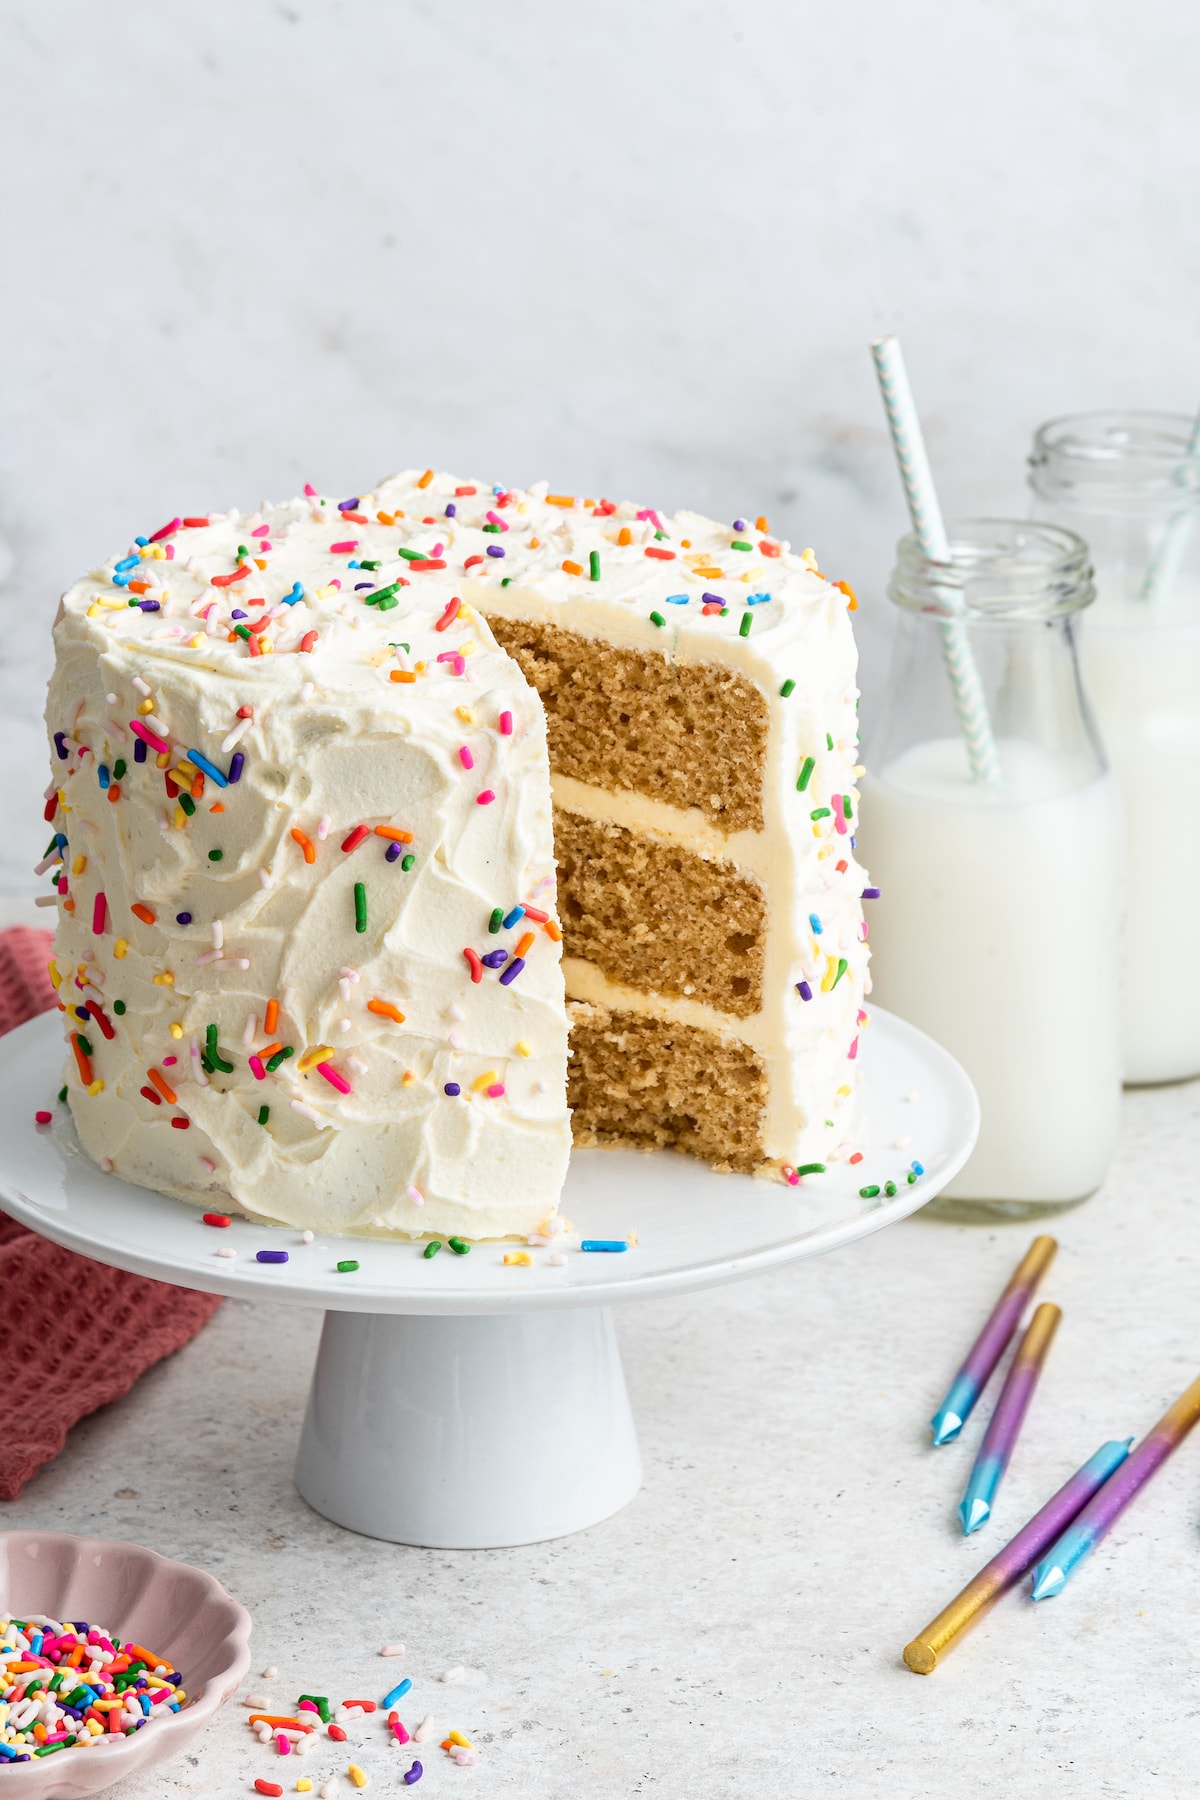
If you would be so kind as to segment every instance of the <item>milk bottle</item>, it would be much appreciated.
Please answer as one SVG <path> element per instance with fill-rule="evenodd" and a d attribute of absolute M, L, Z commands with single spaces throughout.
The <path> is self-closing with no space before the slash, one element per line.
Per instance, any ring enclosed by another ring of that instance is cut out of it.
<path fill-rule="evenodd" d="M 1088 539 L 1096 571 L 1097 602 L 1082 622 L 1081 653 L 1086 685 L 1123 802 L 1127 856 L 1122 1048 L 1125 1080 L 1136 1083 L 1175 1080 L 1200 1073 L 1200 941 L 1190 917 L 1200 875 L 1200 529 L 1194 529 L 1200 501 L 1200 463 L 1193 452 L 1193 423 L 1182 415 L 1107 412 L 1056 420 L 1038 430 L 1030 463 L 1037 514 L 1069 524 Z"/>
<path fill-rule="evenodd" d="M 867 750 L 869 772 L 862 787 L 859 844 L 881 898 L 871 913 L 873 992 L 879 1003 L 925 1029 L 957 1057 L 977 1085 L 983 1120 L 977 1149 L 946 1193 L 941 1209 L 1024 1216 L 1069 1206 L 1095 1190 L 1108 1170 L 1118 1125 L 1121 874 L 1121 809 L 1082 699 L 1073 645 L 1075 615 L 1092 597 L 1086 549 L 1072 533 L 1017 522 L 968 521 L 950 526 L 954 610 L 967 628 L 986 691 L 1000 767 L 996 784 L 973 780 L 942 667 L 938 627 L 949 605 L 946 568 L 925 562 L 912 539 L 902 540 L 890 592 L 902 610 L 887 705 Z"/>

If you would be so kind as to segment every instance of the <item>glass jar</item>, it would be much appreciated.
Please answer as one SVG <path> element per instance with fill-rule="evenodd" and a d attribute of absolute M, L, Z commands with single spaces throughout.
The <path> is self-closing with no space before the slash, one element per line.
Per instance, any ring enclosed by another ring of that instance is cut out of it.
<path fill-rule="evenodd" d="M 1035 516 L 1072 527 L 1088 540 L 1095 568 L 1096 602 L 1085 621 L 1080 642 L 1085 681 L 1124 805 L 1127 848 L 1125 948 L 1122 1042 L 1124 1078 L 1131 1083 L 1163 1082 L 1200 1075 L 1200 943 L 1189 919 L 1191 900 L 1200 888 L 1200 520 L 1200 455 L 1193 443 L 1193 422 L 1182 415 L 1114 411 L 1061 418 L 1039 428 L 1029 463 Z"/>
<path fill-rule="evenodd" d="M 858 831 L 863 860 L 882 896 L 870 917 L 874 998 L 942 1043 L 963 1065 L 979 1092 L 983 1122 L 977 1149 L 934 1207 L 957 1216 L 1032 1216 L 1074 1205 L 1098 1188 L 1109 1166 L 1117 1132 L 1120 1095 L 1119 1007 L 1122 840 L 1119 801 L 1081 687 L 1075 645 L 1078 613 L 1094 598 L 1087 546 L 1071 531 L 1020 521 L 970 520 L 949 524 L 950 565 L 928 561 L 912 535 L 901 540 L 889 591 L 900 612 L 887 698 L 868 746 Z M 973 779 L 943 660 L 949 619 L 957 620 L 978 665 L 1001 773 L 996 783 Z"/>

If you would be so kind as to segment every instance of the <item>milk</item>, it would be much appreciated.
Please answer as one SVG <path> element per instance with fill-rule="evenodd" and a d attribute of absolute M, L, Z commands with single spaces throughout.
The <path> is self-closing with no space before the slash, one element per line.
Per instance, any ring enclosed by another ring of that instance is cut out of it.
<path fill-rule="evenodd" d="M 1082 621 L 1081 648 L 1085 686 L 1123 800 L 1126 832 L 1126 912 L 1122 1042 L 1125 1079 L 1133 1083 L 1166 1081 L 1200 1074 L 1200 944 L 1195 925 L 1196 898 L 1200 893 L 1200 616 L 1200 597 L 1176 592 L 1166 607 L 1100 598 Z"/>
<path fill-rule="evenodd" d="M 1107 1171 L 1117 1133 L 1121 1075 L 1119 1035 L 1121 818 L 1117 788 L 1110 774 L 1096 775 L 1094 761 L 1007 739 L 997 744 L 1005 780 L 995 789 L 971 781 L 962 739 L 947 737 L 912 746 L 862 785 L 859 841 L 864 863 L 883 896 L 869 909 L 874 998 L 939 1041 L 960 1061 L 977 1087 L 983 1117 L 978 1147 L 946 1194 L 969 1199 L 1058 1205 L 1082 1198 L 1097 1188 Z"/>

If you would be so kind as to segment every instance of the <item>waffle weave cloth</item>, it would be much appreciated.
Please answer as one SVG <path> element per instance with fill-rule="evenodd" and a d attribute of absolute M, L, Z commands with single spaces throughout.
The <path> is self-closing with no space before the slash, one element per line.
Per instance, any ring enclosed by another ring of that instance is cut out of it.
<path fill-rule="evenodd" d="M 37 1355 L 37 1378 L 9 1397 L 0 1434 L 0 1500 L 14 1500 L 35 1472 L 62 1451 L 69 1429 L 86 1415 L 128 1393 L 143 1373 L 190 1341 L 221 1304 L 217 1297 L 178 1288 L 100 1264 L 54 1244 L 0 1213 L 0 1306 L 9 1336 Z M 57 1004 L 47 971 L 52 934 L 28 926 L 0 931 L 0 1034 Z M 104 1355 L 96 1356 L 98 1334 L 103 1343 Z"/>

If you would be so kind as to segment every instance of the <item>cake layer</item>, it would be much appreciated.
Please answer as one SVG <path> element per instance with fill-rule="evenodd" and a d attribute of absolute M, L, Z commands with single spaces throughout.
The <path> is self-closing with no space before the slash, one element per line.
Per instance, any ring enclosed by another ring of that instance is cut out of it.
<path fill-rule="evenodd" d="M 569 955 L 594 963 L 613 980 L 667 996 L 693 996 L 734 1017 L 748 1018 L 762 1010 L 766 899 L 761 883 L 731 863 L 701 857 L 677 842 L 660 841 L 650 834 L 555 807 L 554 818 L 559 904 Z"/>
<path fill-rule="evenodd" d="M 564 628 L 489 614 L 496 638 L 516 658 L 545 705 L 552 765 L 557 772 L 599 787 L 636 791 L 680 808 L 694 807 L 728 831 L 763 827 L 762 797 L 769 719 L 766 699 L 758 687 L 739 672 L 717 662 L 678 663 L 664 653 L 633 650 Z"/>
<path fill-rule="evenodd" d="M 594 1004 L 572 1001 L 569 1090 L 575 1143 L 678 1149 L 703 1158 L 719 1169 L 755 1173 L 764 1161 L 763 1129 L 768 1079 L 762 1062 L 746 1045 L 731 1037 Z"/>
<path fill-rule="evenodd" d="M 471 588 L 472 598 L 526 668 L 548 707 L 556 818 L 569 813 L 672 847 L 759 889 L 762 899 L 760 974 L 755 993 L 726 990 L 714 996 L 699 993 L 693 958 L 668 944 L 652 946 L 658 965 L 649 971 L 612 935 L 603 947 L 603 966 L 586 937 L 589 921 L 564 917 L 568 994 L 673 1026 L 687 1024 L 738 1040 L 757 1056 L 765 1075 L 760 1172 L 835 1161 L 858 1148 L 853 1103 L 868 958 L 861 900 L 867 882 L 853 855 L 858 769 L 855 651 L 847 614 L 848 589 L 823 581 L 808 550 L 801 557 L 741 519 L 724 528 L 712 520 L 561 499 L 560 519 L 540 508 L 535 489 L 527 510 L 529 538 L 503 541 L 505 579 Z M 736 772 L 758 790 L 729 805 L 721 719 L 689 712 L 689 699 L 729 675 L 739 696 L 748 685 L 759 698 L 738 711 L 737 726 L 762 718 L 764 734 Z M 664 929 L 693 932 L 697 921 L 677 910 Z M 552 714 L 563 706 L 570 731 L 557 737 Z M 524 545 L 546 561 L 532 568 Z M 711 931 L 716 946 L 734 932 Z"/>
<path fill-rule="evenodd" d="M 764 832 L 745 830 L 726 833 L 710 823 L 697 808 L 679 809 L 636 792 L 599 789 L 552 770 L 551 791 L 556 808 L 625 827 L 634 832 L 647 832 L 658 839 L 679 842 L 700 857 L 728 862 L 763 881 L 768 880 L 772 863 L 771 843 Z"/>

